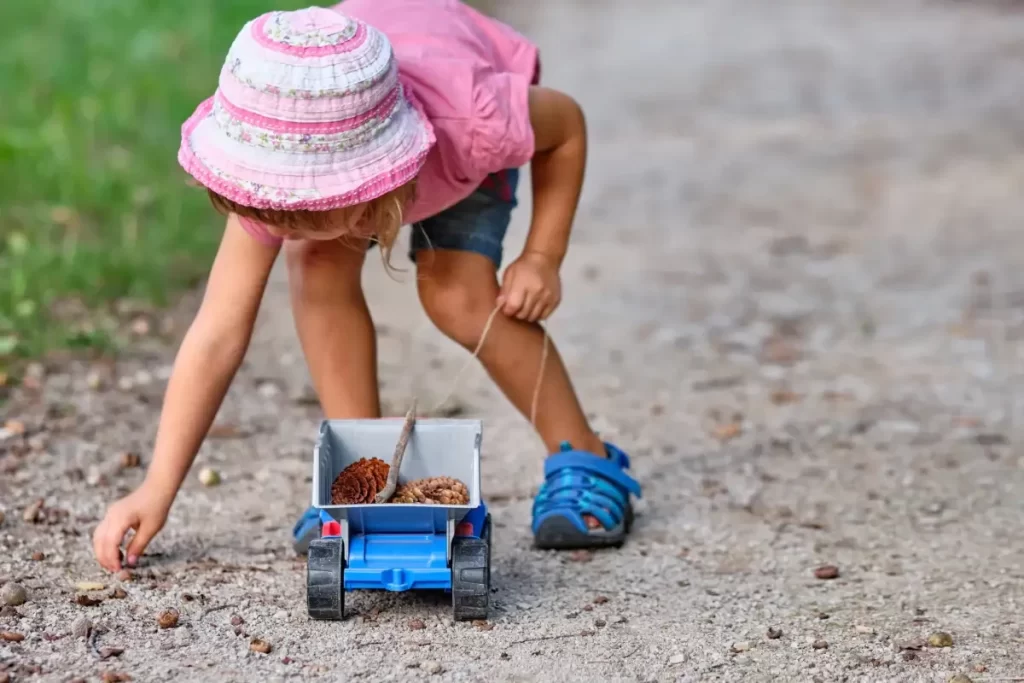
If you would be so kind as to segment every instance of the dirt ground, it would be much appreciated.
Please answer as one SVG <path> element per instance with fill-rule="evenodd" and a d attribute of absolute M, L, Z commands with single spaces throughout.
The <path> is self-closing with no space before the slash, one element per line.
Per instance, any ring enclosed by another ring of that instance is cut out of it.
<path fill-rule="evenodd" d="M 542 45 L 545 81 L 576 94 L 588 112 L 592 146 L 586 191 L 564 275 L 566 300 L 549 326 L 598 429 L 631 452 L 644 494 L 634 535 L 621 551 L 567 554 L 534 551 L 529 536 L 530 499 L 541 477 L 542 445 L 474 365 L 456 396 L 463 415 L 484 419 L 483 489 L 495 515 L 494 612 L 490 625 L 453 625 L 444 595 L 350 594 L 345 623 L 310 622 L 305 614 L 304 567 L 288 550 L 290 524 L 309 499 L 311 450 L 318 419 L 292 326 L 283 271 L 274 276 L 249 357 L 196 464 L 220 471 L 222 485 L 204 489 L 193 472 L 143 568 L 124 584 L 102 573 L 91 556 L 90 534 L 108 502 L 140 482 L 142 468 L 119 468 L 124 450 L 147 457 L 174 348 L 152 337 L 112 368 L 78 364 L 49 368 L 38 389 L 20 392 L 5 415 L 28 428 L 23 436 L 0 431 L 0 581 L 24 586 L 29 600 L 0 614 L 0 631 L 24 634 L 23 642 L 0 642 L 0 668 L 14 681 L 100 680 L 102 672 L 128 673 L 135 681 L 421 680 L 480 681 L 949 681 L 1006 681 L 1024 678 L 1024 458 L 1021 454 L 1024 297 L 1023 109 L 1024 16 L 995 3 L 879 1 L 644 0 L 640 2 L 518 0 L 504 16 Z M 383 395 L 391 414 L 402 414 L 414 393 L 426 404 L 441 397 L 466 355 L 432 329 L 416 302 L 411 270 L 395 284 L 372 258 L 365 281 L 379 330 Z M 527 184 L 507 251 L 513 256 L 525 237 L 530 209 Z M 82 581 L 105 583 L 92 607 L 75 602 Z M 177 628 L 158 629 L 156 615 L 169 607 L 181 612 Z M 41 497 L 43 522 L 26 523 L 23 511 Z M 951 648 L 926 644 L 937 631 L 951 635 Z M 252 637 L 271 643 L 269 655 L 249 651 Z M 822 564 L 839 567 L 835 580 L 814 577 Z"/>

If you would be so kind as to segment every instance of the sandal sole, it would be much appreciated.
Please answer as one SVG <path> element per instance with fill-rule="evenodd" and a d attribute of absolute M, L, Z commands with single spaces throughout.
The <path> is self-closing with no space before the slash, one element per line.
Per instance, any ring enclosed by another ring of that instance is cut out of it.
<path fill-rule="evenodd" d="M 598 530 L 598 533 L 582 533 L 571 520 L 565 517 L 551 517 L 542 522 L 534 535 L 535 548 L 549 550 L 571 550 L 596 549 L 613 547 L 618 548 L 623 546 L 633 524 L 633 513 L 632 506 L 627 506 L 624 522 L 611 531 Z"/>

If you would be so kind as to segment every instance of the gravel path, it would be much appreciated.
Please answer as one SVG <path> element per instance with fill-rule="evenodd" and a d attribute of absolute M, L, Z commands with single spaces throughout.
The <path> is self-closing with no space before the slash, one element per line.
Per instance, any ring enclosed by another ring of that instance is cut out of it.
<path fill-rule="evenodd" d="M 564 277 L 568 297 L 550 326 L 598 427 L 631 450 L 645 493 L 633 539 L 619 552 L 560 554 L 532 551 L 528 531 L 531 496 L 541 474 L 541 445 L 474 366 L 457 397 L 463 412 L 485 419 L 483 485 L 496 521 L 494 618 L 488 626 L 452 625 L 444 596 L 353 594 L 345 623 L 311 623 L 304 612 L 304 568 L 287 551 L 287 530 L 309 496 L 310 453 L 318 418 L 292 329 L 283 272 L 272 283 L 253 348 L 197 465 L 219 469 L 224 483 L 208 489 L 191 477 L 143 569 L 124 584 L 102 575 L 91 556 L 88 537 L 108 502 L 140 481 L 142 469 L 119 467 L 122 450 L 148 456 L 172 347 L 151 335 L 115 367 L 60 365 L 10 403 L 12 422 L 0 447 L 0 579 L 24 586 L 29 601 L 0 613 L 0 630 L 22 633 L 23 642 L 0 642 L 0 668 L 14 680 L 99 680 L 102 672 L 129 673 L 135 681 L 418 680 L 503 681 L 945 681 L 958 672 L 982 682 L 1024 677 L 1024 547 L 1021 540 L 1024 482 L 1021 334 L 1024 330 L 1023 141 L 1024 16 L 984 2 L 648 0 L 637 2 L 518 0 L 508 20 L 541 42 L 546 81 L 576 93 L 587 108 L 593 144 L 587 188 Z M 400 416 L 413 393 L 427 403 L 441 396 L 466 355 L 435 333 L 418 308 L 410 271 L 396 284 L 373 262 L 365 279 L 380 330 L 382 391 L 390 413 Z M 94 607 L 74 603 L 81 581 L 104 582 Z M 530 202 L 524 197 L 509 252 L 525 237 Z M 158 629 L 157 613 L 171 607 L 181 613 L 177 628 Z M 952 635 L 952 648 L 921 646 L 936 631 Z M 91 642 L 71 632 L 83 616 L 96 626 Z M 22 511 L 40 497 L 42 523 L 26 523 Z M 249 652 L 252 637 L 271 643 L 270 655 Z M 835 580 L 814 577 L 822 564 L 840 568 Z"/>

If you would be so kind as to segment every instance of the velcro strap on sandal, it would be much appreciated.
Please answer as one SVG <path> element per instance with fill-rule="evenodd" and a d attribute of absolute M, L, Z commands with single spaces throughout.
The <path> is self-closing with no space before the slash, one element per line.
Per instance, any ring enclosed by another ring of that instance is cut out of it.
<path fill-rule="evenodd" d="M 560 470 L 567 468 L 586 471 L 597 475 L 619 486 L 639 498 L 641 497 L 641 488 L 638 482 L 628 475 L 622 468 L 622 459 L 617 457 L 616 461 L 581 451 L 566 451 L 546 458 L 544 469 L 545 479 L 549 478 Z"/>

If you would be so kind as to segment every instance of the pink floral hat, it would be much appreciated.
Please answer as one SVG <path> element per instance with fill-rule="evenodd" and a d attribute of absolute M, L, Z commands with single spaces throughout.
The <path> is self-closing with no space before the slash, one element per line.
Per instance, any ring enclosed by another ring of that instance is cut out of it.
<path fill-rule="evenodd" d="M 293 12 L 269 12 L 247 23 L 231 45 L 214 95 L 202 103 L 183 126 L 178 161 L 200 183 L 232 201 L 254 208 L 285 210 L 327 210 L 372 200 L 406 183 L 417 174 L 435 141 L 433 129 L 406 83 L 400 78 L 390 43 L 380 31 L 331 9 L 313 7 Z"/>

